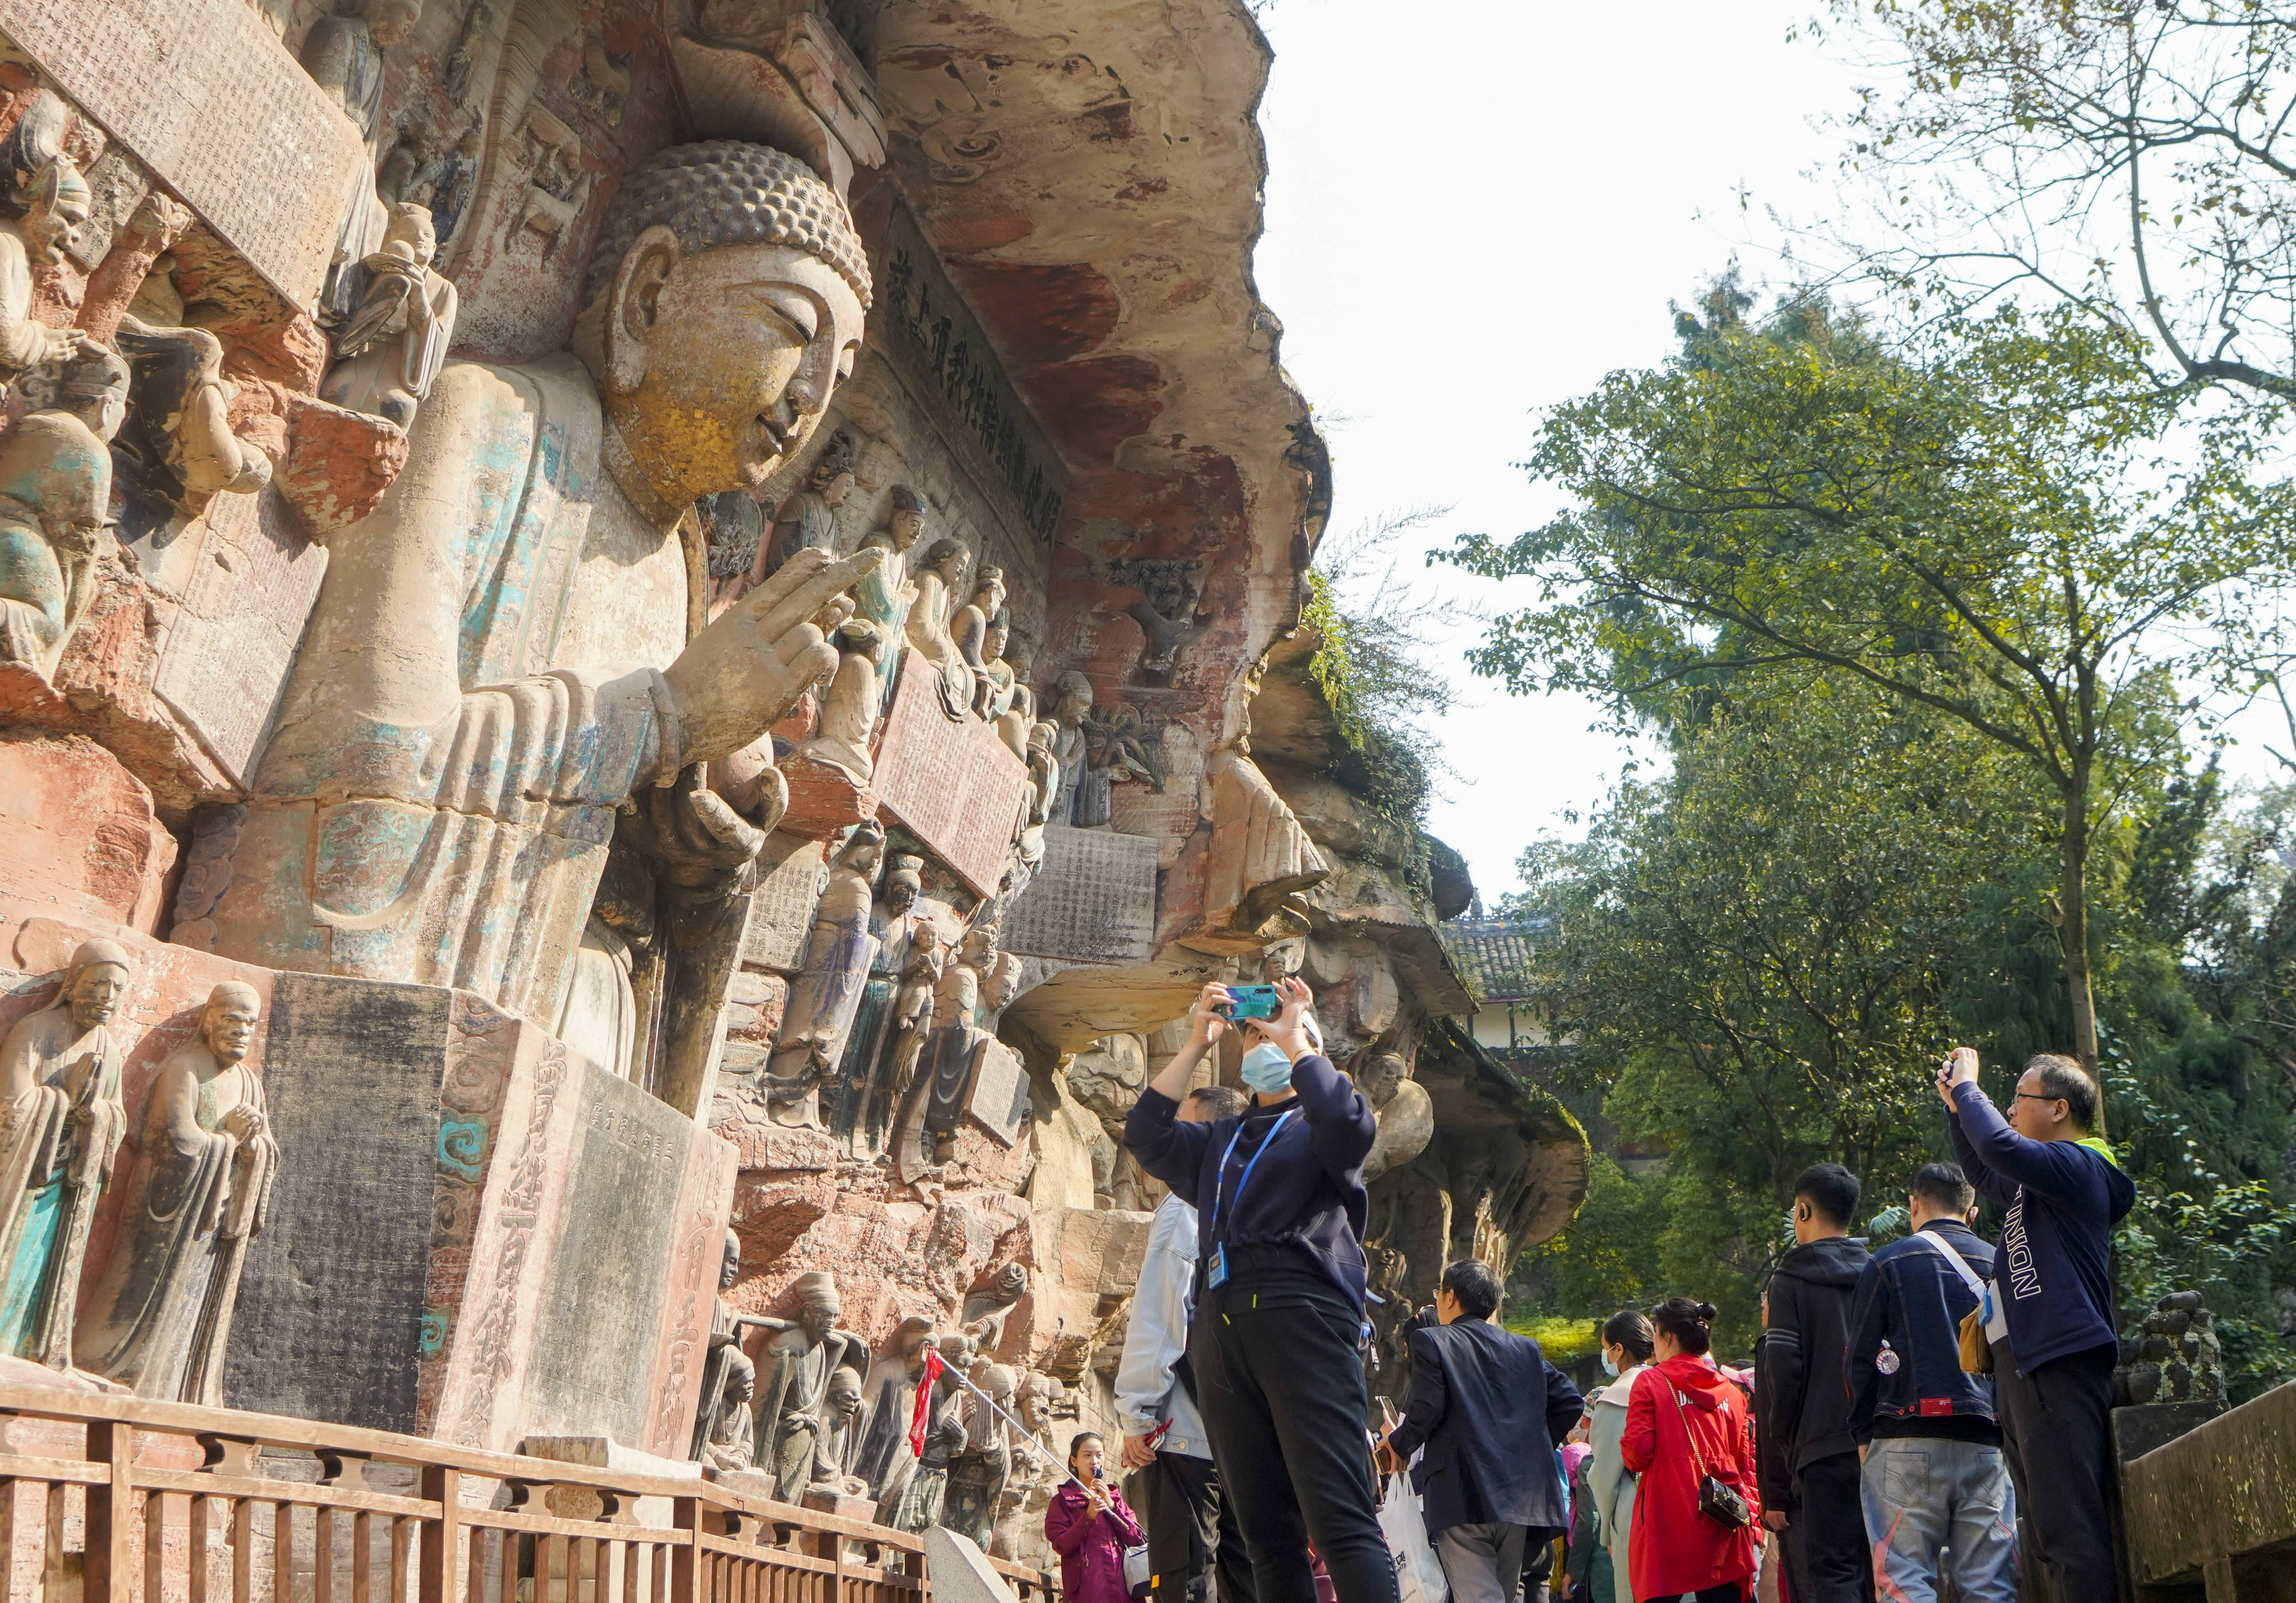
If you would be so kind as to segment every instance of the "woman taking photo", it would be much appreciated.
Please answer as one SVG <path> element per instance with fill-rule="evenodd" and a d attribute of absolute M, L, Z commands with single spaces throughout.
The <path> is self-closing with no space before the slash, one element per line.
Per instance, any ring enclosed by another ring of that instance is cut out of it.
<path fill-rule="evenodd" d="M 1226 1495 L 1232 1497 L 1256 1578 L 1257 1603 L 1316 1603 L 1307 1545 L 1311 1535 L 1341 1603 L 1398 1603 L 1396 1570 L 1380 1525 L 1367 1436 L 1361 1348 L 1365 1269 L 1361 1237 L 1368 1203 L 1360 1172 L 1377 1131 L 1369 1104 L 1321 1053 L 1305 983 L 1288 977 L 1278 984 L 1279 1016 L 1249 1022 L 1241 1078 L 1255 1100 L 1242 1116 L 1193 1125 L 1175 1117 L 1196 1064 L 1233 1025 L 1226 986 L 1206 986 L 1192 1013 L 1190 1039 L 1144 1092 L 1127 1119 L 1125 1142 L 1144 1168 L 1198 1210 L 1200 1292 L 1188 1349 L 1197 1394 Z"/>
<path fill-rule="evenodd" d="M 1633 1382 L 1620 1446 L 1622 1465 L 1640 1477 L 1634 1501 L 1628 1561 L 1632 1594 L 1638 1603 L 1695 1594 L 1699 1603 L 1744 1603 L 1755 1574 L 1759 1549 L 1754 1527 L 1760 1515 L 1749 1419 L 1742 1393 L 1718 1372 L 1708 1356 L 1714 1306 L 1676 1296 L 1652 1311 L 1656 1362 L 1642 1371 Z M 1717 1484 L 1710 1493 L 1702 1489 L 1708 1476 Z"/>
<path fill-rule="evenodd" d="M 1063 1483 L 1047 1507 L 1045 1520 L 1046 1537 L 1060 1555 L 1062 1596 L 1073 1603 L 1131 1603 L 1123 1567 L 1124 1550 L 1145 1542 L 1140 1525 L 1114 1484 L 1103 1478 L 1104 1452 L 1101 1436 L 1086 1431 L 1073 1437 L 1068 1464 L 1075 1480 Z"/>
<path fill-rule="evenodd" d="M 1591 1603 L 1638 1603 L 1628 1590 L 1628 1551 L 1637 1477 L 1625 1468 L 1620 1451 L 1634 1385 L 1653 1357 L 1653 1331 L 1649 1321 L 1637 1311 L 1621 1310 L 1604 1323 L 1599 1331 L 1604 1370 L 1615 1379 L 1593 1395 L 1587 1481 L 1594 1508 L 1600 1519 L 1601 1539 L 1608 1557 L 1606 1587 L 1592 1591 Z"/>

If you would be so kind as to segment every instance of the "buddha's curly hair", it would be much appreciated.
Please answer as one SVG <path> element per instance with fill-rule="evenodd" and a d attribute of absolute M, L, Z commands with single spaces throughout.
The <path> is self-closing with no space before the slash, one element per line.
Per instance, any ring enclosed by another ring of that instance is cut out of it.
<path fill-rule="evenodd" d="M 767 146 L 742 141 L 714 140 L 665 149 L 627 175 L 605 216 L 590 267 L 584 302 L 592 302 L 607 290 L 623 258 L 641 234 L 657 225 L 670 227 L 685 255 L 736 243 L 783 243 L 803 249 L 824 261 L 849 283 L 865 310 L 873 299 L 865 253 L 841 198 L 801 160 Z"/>

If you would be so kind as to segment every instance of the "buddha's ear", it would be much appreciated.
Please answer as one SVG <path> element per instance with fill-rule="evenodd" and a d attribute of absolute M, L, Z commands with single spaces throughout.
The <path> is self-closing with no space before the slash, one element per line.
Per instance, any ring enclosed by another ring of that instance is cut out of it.
<path fill-rule="evenodd" d="M 627 250 L 618 266 L 608 297 L 603 330 L 604 383 L 612 394 L 629 394 L 639 387 L 646 372 L 648 344 L 657 320 L 659 297 L 670 273 L 682 257 L 675 233 L 667 226 L 657 225 L 646 230 Z"/>

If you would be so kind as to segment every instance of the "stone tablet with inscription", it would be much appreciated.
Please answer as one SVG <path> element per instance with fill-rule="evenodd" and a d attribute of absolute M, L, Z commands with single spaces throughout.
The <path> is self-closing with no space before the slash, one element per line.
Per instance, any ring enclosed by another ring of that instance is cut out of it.
<path fill-rule="evenodd" d="M 753 896 L 742 955 L 748 964 L 786 971 L 797 968 L 820 892 L 824 866 L 823 843 L 800 838 L 790 850 L 791 837 L 776 831 L 759 855 L 760 876 Z"/>
<path fill-rule="evenodd" d="M 307 305 L 317 290 L 332 250 L 340 198 L 349 195 L 354 173 L 371 160 L 360 132 L 271 33 L 255 7 L 240 0 L 0 0 L 0 30 L 53 78 L 56 87 L 122 143 L 294 306 Z"/>
<path fill-rule="evenodd" d="M 983 1042 L 966 1106 L 970 1115 L 1008 1149 L 1015 1143 L 1030 1108 L 1028 1077 L 1018 1054 L 998 1039 L 991 1037 Z"/>
<path fill-rule="evenodd" d="M 1159 846 L 1154 838 L 1103 830 L 1054 826 L 1046 830 L 1046 856 L 1035 878 L 1006 911 L 1000 944 L 1004 950 L 1032 956 L 1108 964 L 1145 961 L 1153 952 Z"/>
<path fill-rule="evenodd" d="M 986 723 L 972 717 L 951 721 L 942 710 L 933 666 L 913 648 L 905 650 L 903 667 L 873 767 L 881 806 L 980 896 L 994 895 L 1009 859 L 1029 786 L 1028 771 Z"/>

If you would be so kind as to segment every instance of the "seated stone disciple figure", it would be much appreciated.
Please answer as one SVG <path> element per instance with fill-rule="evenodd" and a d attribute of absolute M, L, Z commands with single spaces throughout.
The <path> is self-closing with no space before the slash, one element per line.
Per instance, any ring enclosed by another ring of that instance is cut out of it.
<path fill-rule="evenodd" d="M 151 1398 L 223 1406 L 221 1376 L 247 1243 L 263 1228 L 279 1154 L 266 1121 L 262 1085 L 246 1061 L 259 1018 L 258 993 L 243 983 L 216 986 L 201 1015 L 198 1035 L 163 1060 L 151 1085 L 141 1133 L 142 1164 L 127 1193 L 118 1236 L 103 1273 L 84 1299 L 74 1337 L 78 1364 Z"/>
<path fill-rule="evenodd" d="M 100 348 L 87 348 L 83 354 L 26 375 L 19 386 L 34 406 L 0 441 L 0 661 L 28 667 L 46 682 L 94 598 L 97 564 L 113 546 L 110 504 L 113 460 L 108 441 L 119 424 L 128 372 L 118 357 Z"/>
<path fill-rule="evenodd" d="M 928 548 L 914 576 L 914 594 L 906 619 L 906 642 L 919 650 L 939 675 L 939 693 L 945 709 L 953 718 L 964 716 L 970 705 L 973 683 L 972 671 L 952 637 L 948 624 L 950 600 L 968 559 L 965 548 L 955 540 L 943 538 Z"/>
<path fill-rule="evenodd" d="M 329 567 L 242 817 L 216 818 L 194 848 L 218 868 L 178 904 L 172 938 L 276 968 L 463 987 L 530 1019 L 557 1020 L 580 950 L 619 806 L 716 804 L 706 786 L 671 786 L 690 765 L 716 762 L 757 741 L 837 660 L 817 622 L 884 554 L 803 552 L 689 638 L 681 515 L 701 495 L 760 487 L 799 455 L 857 353 L 869 288 L 863 250 L 840 198 L 794 158 L 757 144 L 722 140 L 668 149 L 628 174 L 605 216 L 570 353 L 516 368 L 449 362 L 410 430 L 409 461 L 373 515 L 329 536 Z"/>
<path fill-rule="evenodd" d="M 841 430 L 835 432 L 809 469 L 805 485 L 789 496 L 777 511 L 771 541 L 760 552 L 752 579 L 760 578 L 804 549 L 833 550 L 836 511 L 849 496 L 855 483 L 855 450 L 851 438 Z"/>
<path fill-rule="evenodd" d="M 62 146 L 70 127 L 70 114 L 57 95 L 43 90 L 36 93 L 0 145 L 0 380 L 12 379 L 29 369 L 71 356 L 86 341 L 79 330 L 52 328 L 32 315 L 35 273 L 60 265 L 92 214 L 92 191 Z"/>
<path fill-rule="evenodd" d="M 408 427 L 443 366 L 459 308 L 456 287 L 431 266 L 438 248 L 431 213 L 422 205 L 404 200 L 390 206 L 381 248 L 364 260 L 368 277 L 359 305 L 333 342 L 338 364 L 327 373 L 319 391 L 324 400 Z"/>
<path fill-rule="evenodd" d="M 61 1370 L 72 1367 L 72 1323 L 80 1275 L 95 1208 L 126 1130 L 125 1112 L 119 1100 L 122 1051 L 108 1027 L 127 995 L 133 970 L 125 949 L 108 940 L 92 940 L 78 947 L 53 1004 L 20 1020 L 0 1042 L 0 1354 L 31 1358 Z"/>
<path fill-rule="evenodd" d="M 883 566 L 857 584 L 854 593 L 858 614 L 877 627 L 881 697 L 891 688 L 910 610 L 918 591 L 908 573 L 909 554 L 923 530 L 927 503 L 922 494 L 908 486 L 895 485 L 891 492 L 891 508 L 887 526 L 863 537 L 862 547 L 881 549 L 887 553 Z"/>

